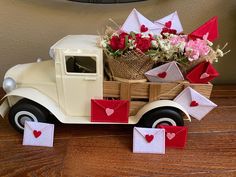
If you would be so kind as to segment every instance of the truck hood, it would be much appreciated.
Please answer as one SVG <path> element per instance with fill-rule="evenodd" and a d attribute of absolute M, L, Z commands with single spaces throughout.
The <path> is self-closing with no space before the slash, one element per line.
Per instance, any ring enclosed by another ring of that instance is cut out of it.
<path fill-rule="evenodd" d="M 11 68 L 6 72 L 5 77 L 10 77 L 14 79 L 16 81 L 17 85 L 26 84 L 50 84 L 55 84 L 55 70 L 54 61 L 52 60 L 48 60 L 44 61 L 35 63 L 19 64 Z"/>

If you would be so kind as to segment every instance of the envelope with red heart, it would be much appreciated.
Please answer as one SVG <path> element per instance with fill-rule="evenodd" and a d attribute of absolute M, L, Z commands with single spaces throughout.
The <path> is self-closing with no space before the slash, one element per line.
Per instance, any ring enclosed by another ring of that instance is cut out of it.
<path fill-rule="evenodd" d="M 154 21 L 154 24 L 158 26 L 157 27 L 160 29 L 160 33 L 164 28 L 171 29 L 177 30 L 175 31 L 178 33 L 179 33 L 183 32 L 183 28 L 178 15 L 177 11 L 174 12 L 158 20 Z"/>
<path fill-rule="evenodd" d="M 23 145 L 38 146 L 53 147 L 54 131 L 54 124 L 43 123 L 37 122 L 25 121 L 25 124 L 23 138 Z"/>
<path fill-rule="evenodd" d="M 219 76 L 219 74 L 210 62 L 203 62 L 199 64 L 189 72 L 186 76 L 187 79 L 192 83 L 207 83 L 215 78 L 215 77 Z"/>
<path fill-rule="evenodd" d="M 138 33 L 142 32 L 143 33 L 147 33 L 160 34 L 160 28 L 156 26 L 153 22 L 149 20 L 140 13 L 135 9 L 133 9 L 122 26 L 120 30 L 121 30 L 128 33 L 133 32 Z"/>
<path fill-rule="evenodd" d="M 148 79 L 149 81 L 154 82 L 174 82 L 182 80 L 184 80 L 184 78 L 176 62 L 174 61 L 167 63 L 157 67 L 153 69 L 146 72 L 145 75 Z"/>
<path fill-rule="evenodd" d="M 136 153 L 150 153 L 165 154 L 165 131 L 164 129 L 154 128 L 146 128 L 134 127 L 133 132 L 133 152 Z"/>
<path fill-rule="evenodd" d="M 183 126 L 173 126 L 161 125 L 157 127 L 165 129 L 165 139 L 166 147 L 183 148 L 184 148 L 186 143 L 187 137 L 187 127 Z"/>
<path fill-rule="evenodd" d="M 91 102 L 91 122 L 107 122 L 124 123 L 128 123 L 129 109 L 129 101 L 125 100 L 102 100 L 92 99 Z"/>
<path fill-rule="evenodd" d="M 200 120 L 207 115 L 210 111 L 216 107 L 217 107 L 217 105 L 199 93 L 190 87 L 186 87 L 173 101 L 177 102 L 179 104 L 184 107 L 191 116 L 199 120 Z"/>
<path fill-rule="evenodd" d="M 204 36 L 207 35 L 207 39 L 212 42 L 216 39 L 217 39 L 219 35 L 218 30 L 218 17 L 216 16 L 212 18 L 201 26 L 188 35 L 189 40 L 190 39 L 193 39 L 194 40 L 198 38 L 203 39 Z"/>

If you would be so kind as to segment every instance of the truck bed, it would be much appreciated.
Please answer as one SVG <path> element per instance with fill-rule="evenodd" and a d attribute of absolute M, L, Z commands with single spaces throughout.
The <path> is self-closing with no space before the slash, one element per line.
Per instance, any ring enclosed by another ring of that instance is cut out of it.
<path fill-rule="evenodd" d="M 125 100 L 129 100 L 130 102 L 130 116 L 135 115 L 140 108 L 144 105 L 150 102 L 157 100 L 161 100 L 166 99 L 171 100 L 175 98 L 183 89 L 189 86 L 191 87 L 203 95 L 208 98 L 210 97 L 213 85 L 211 83 L 205 84 L 194 84 L 190 83 L 187 81 L 182 81 L 178 83 L 163 83 L 149 82 L 137 83 L 133 83 L 114 81 L 104 81 L 104 86 L 103 90 L 104 94 L 104 98 L 109 98 Z"/>

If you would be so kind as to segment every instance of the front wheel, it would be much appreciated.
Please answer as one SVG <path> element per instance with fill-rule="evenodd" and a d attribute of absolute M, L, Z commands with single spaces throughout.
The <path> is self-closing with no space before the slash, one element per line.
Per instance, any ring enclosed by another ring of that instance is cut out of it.
<path fill-rule="evenodd" d="M 152 110 L 143 115 L 143 116 L 140 120 L 137 126 L 151 128 L 157 128 L 159 124 L 160 125 L 165 125 L 178 126 L 182 126 L 184 125 L 184 121 L 179 111 L 173 108 L 159 108 L 161 109 Z"/>
<path fill-rule="evenodd" d="M 49 113 L 45 108 L 38 104 L 29 100 L 23 99 L 18 102 L 13 106 L 12 107 L 9 112 L 9 121 L 13 128 L 22 133 L 24 129 L 24 127 L 25 121 L 42 122 L 47 122 L 48 113 Z"/>

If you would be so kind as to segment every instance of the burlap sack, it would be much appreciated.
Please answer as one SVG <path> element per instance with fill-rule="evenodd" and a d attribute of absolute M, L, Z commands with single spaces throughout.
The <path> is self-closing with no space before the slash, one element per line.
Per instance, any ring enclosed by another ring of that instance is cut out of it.
<path fill-rule="evenodd" d="M 144 73 L 149 70 L 153 67 L 154 63 L 149 57 L 141 52 L 137 51 L 130 51 L 123 55 L 118 57 L 114 57 L 110 55 L 107 55 L 108 60 L 108 64 L 112 74 L 114 77 L 126 79 L 131 80 L 138 80 L 145 79 L 145 77 Z"/>

